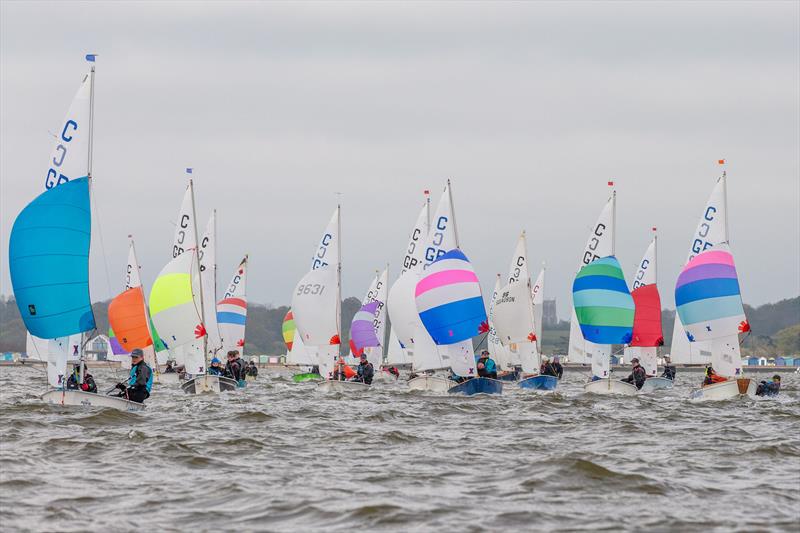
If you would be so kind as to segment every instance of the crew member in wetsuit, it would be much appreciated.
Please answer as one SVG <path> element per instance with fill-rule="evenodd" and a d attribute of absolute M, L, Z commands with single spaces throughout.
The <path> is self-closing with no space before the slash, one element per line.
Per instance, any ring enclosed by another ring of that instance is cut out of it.
<path fill-rule="evenodd" d="M 488 351 L 483 350 L 477 363 L 478 376 L 488 378 L 497 379 L 497 370 L 495 361 L 491 359 Z"/>
<path fill-rule="evenodd" d="M 369 362 L 366 354 L 362 354 L 360 357 L 360 362 L 357 368 L 357 376 L 352 380 L 354 381 L 361 382 L 367 385 L 371 385 L 374 375 L 374 369 L 373 364 Z"/>
<path fill-rule="evenodd" d="M 310 373 L 313 374 L 320 374 L 319 366 L 317 365 L 313 365 L 311 368 Z"/>
<path fill-rule="evenodd" d="M 69 390 L 80 390 L 91 393 L 97 393 L 97 385 L 92 375 L 88 372 L 88 368 L 84 363 L 84 374 L 82 384 L 80 381 L 80 364 L 74 365 L 73 371 L 67 380 L 66 387 Z"/>
<path fill-rule="evenodd" d="M 780 375 L 775 374 L 771 381 L 761 381 L 757 388 L 756 395 L 761 396 L 778 396 L 781 384 L 781 379 Z"/>
<path fill-rule="evenodd" d="M 663 373 L 661 377 L 663 377 L 670 380 L 674 380 L 676 375 L 676 368 L 673 364 L 672 366 L 670 357 L 665 357 L 664 362 L 664 369 Z"/>
<path fill-rule="evenodd" d="M 207 371 L 208 375 L 225 376 L 225 369 L 222 367 L 220 358 L 213 357 Z"/>
<path fill-rule="evenodd" d="M 237 382 L 245 380 L 245 367 L 244 363 L 241 359 L 237 350 L 232 350 L 227 353 L 227 362 L 225 368 L 225 376 L 235 380 Z"/>
<path fill-rule="evenodd" d="M 542 360 L 543 361 L 540 367 L 540 375 L 558 377 L 558 374 L 554 366 L 547 357 L 543 357 Z"/>
<path fill-rule="evenodd" d="M 559 357 L 555 356 L 553 359 L 552 365 L 556 373 L 556 377 L 560 380 L 563 376 L 563 367 L 560 363 Z"/>
<path fill-rule="evenodd" d="M 634 384 L 637 389 L 641 389 L 644 384 L 646 380 L 646 373 L 643 367 L 639 363 L 639 358 L 633 358 L 631 362 L 633 366 L 631 374 L 626 378 L 620 381 Z"/>
<path fill-rule="evenodd" d="M 137 348 L 131 351 L 131 367 L 129 379 L 127 384 L 120 383 L 116 385 L 121 391 L 118 396 L 127 398 L 128 400 L 141 403 L 150 396 L 153 380 L 153 373 L 151 368 L 144 361 L 143 351 Z"/>
<path fill-rule="evenodd" d="M 399 379 L 400 375 L 399 371 L 396 367 L 392 366 L 385 370 L 396 379 Z"/>
<path fill-rule="evenodd" d="M 176 373 L 176 370 L 173 361 L 167 361 L 165 370 L 164 371 L 165 375 L 167 373 Z"/>
<path fill-rule="evenodd" d="M 255 360 L 251 360 L 246 368 L 246 375 L 255 378 L 258 376 L 258 368 L 255 362 Z"/>

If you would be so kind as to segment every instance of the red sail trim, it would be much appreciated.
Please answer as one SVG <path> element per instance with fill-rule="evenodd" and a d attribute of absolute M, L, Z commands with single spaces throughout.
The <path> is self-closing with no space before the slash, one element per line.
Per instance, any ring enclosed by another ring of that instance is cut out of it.
<path fill-rule="evenodd" d="M 656 284 L 650 284 L 635 289 L 631 294 L 635 304 L 635 311 L 632 340 L 629 346 L 653 347 L 663 345 L 663 336 L 661 318 L 661 305 L 659 293 Z"/>

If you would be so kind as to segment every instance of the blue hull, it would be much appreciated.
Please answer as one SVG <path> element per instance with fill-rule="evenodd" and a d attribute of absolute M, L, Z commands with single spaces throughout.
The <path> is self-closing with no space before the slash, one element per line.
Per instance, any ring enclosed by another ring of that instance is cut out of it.
<path fill-rule="evenodd" d="M 501 381 L 488 378 L 476 377 L 455 385 L 448 390 L 449 393 L 454 394 L 463 394 L 469 396 L 479 394 L 502 394 L 503 384 Z"/>
<path fill-rule="evenodd" d="M 525 379 L 519 382 L 519 387 L 524 389 L 543 390 L 556 390 L 558 383 L 558 378 L 551 376 L 539 375 L 541 376 L 536 376 Z"/>

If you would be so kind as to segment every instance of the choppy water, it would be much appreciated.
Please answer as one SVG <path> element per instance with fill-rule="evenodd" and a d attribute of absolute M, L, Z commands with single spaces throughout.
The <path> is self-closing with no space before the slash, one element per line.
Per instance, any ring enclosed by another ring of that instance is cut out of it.
<path fill-rule="evenodd" d="M 524 393 L 508 385 L 502 397 L 425 396 L 394 386 L 377 386 L 364 394 L 320 394 L 312 384 L 291 384 L 287 374 L 265 372 L 244 391 L 213 397 L 189 397 L 176 388 L 156 388 L 144 414 L 103 410 L 70 410 L 43 405 L 38 399 L 45 383 L 41 370 L 26 367 L 0 368 L 0 527 L 4 530 L 255 530 L 288 531 L 347 530 L 428 531 L 648 529 L 694 531 L 723 530 L 797 530 L 800 516 L 800 376 L 785 374 L 784 391 L 779 399 L 700 403 L 686 399 L 699 374 L 682 374 L 674 391 L 633 398 L 593 397 L 582 394 L 583 373 L 569 371 L 557 394 Z M 117 381 L 112 370 L 96 370 L 101 391 Z"/>

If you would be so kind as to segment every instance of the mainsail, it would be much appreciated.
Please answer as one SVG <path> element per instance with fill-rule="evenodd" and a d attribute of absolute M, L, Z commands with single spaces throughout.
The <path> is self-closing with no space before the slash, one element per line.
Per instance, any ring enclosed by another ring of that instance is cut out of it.
<path fill-rule="evenodd" d="M 661 320 L 661 306 L 660 297 L 657 286 L 657 239 L 655 235 L 640 263 L 633 281 L 631 294 L 635 303 L 634 323 L 631 343 L 625 350 L 626 360 L 630 361 L 635 357 L 639 359 L 648 376 L 654 376 L 657 372 L 657 347 L 664 344 Z"/>
<path fill-rule="evenodd" d="M 727 193 L 726 176 L 724 172 L 716 184 L 701 216 L 694 234 L 686 261 L 687 263 L 698 254 L 728 240 L 727 215 Z M 673 363 L 686 364 L 709 364 L 712 351 L 710 342 L 701 341 L 689 342 L 686 336 L 678 314 L 676 312 L 671 343 L 670 356 Z"/>
<path fill-rule="evenodd" d="M 573 305 L 583 338 L 590 342 L 604 346 L 615 344 L 625 344 L 631 342 L 634 316 L 634 302 L 627 287 L 622 269 L 614 255 L 593 260 L 579 271 L 573 283 Z M 603 349 L 592 358 L 592 367 L 593 375 L 600 378 L 608 378 L 610 373 L 610 349 Z"/>
<path fill-rule="evenodd" d="M 501 288 L 501 277 L 498 273 L 492 296 L 489 302 L 488 321 L 487 346 L 488 350 L 493 357 L 498 367 L 501 371 L 507 371 L 512 370 L 511 357 L 510 350 L 502 343 L 497 334 L 494 324 L 494 313 L 495 303 Z"/>
<path fill-rule="evenodd" d="M 697 342 L 710 341 L 712 349 L 711 363 L 717 373 L 726 377 L 740 376 L 742 368 L 738 334 L 751 331 L 743 307 L 737 273 L 732 254 L 724 243 L 698 254 L 691 259 L 681 272 L 676 283 L 675 294 L 676 307 L 688 341 L 692 343 Z"/>
<path fill-rule="evenodd" d="M 217 297 L 216 232 L 216 210 L 212 210 L 205 232 L 200 241 L 198 253 L 204 302 L 207 302 L 204 308 L 203 322 L 207 333 L 207 350 L 209 355 L 213 355 L 223 347 L 220 328 L 217 322 L 218 311 L 215 304 Z"/>
<path fill-rule="evenodd" d="M 245 330 L 247 315 L 247 307 L 246 286 L 248 257 L 246 255 L 237 268 L 222 299 L 216 304 L 216 320 L 221 338 L 220 346 L 223 352 L 234 350 L 243 351 L 245 344 Z"/>
<path fill-rule="evenodd" d="M 602 257 L 614 255 L 614 246 L 616 198 L 616 191 L 612 191 L 611 196 L 604 207 L 590 234 L 578 265 L 579 269 Z M 597 346 L 583 336 L 576 312 L 573 307 L 571 318 L 568 357 L 570 362 L 584 364 L 590 361 L 594 353 L 598 353 L 602 358 L 610 353 L 610 346 Z M 609 182 L 609 186 L 613 186 L 613 182 Z"/>

